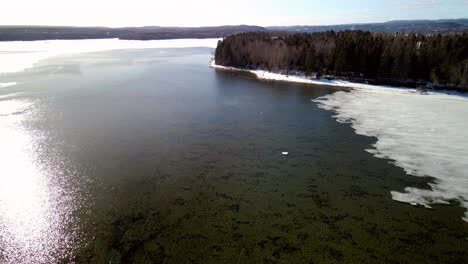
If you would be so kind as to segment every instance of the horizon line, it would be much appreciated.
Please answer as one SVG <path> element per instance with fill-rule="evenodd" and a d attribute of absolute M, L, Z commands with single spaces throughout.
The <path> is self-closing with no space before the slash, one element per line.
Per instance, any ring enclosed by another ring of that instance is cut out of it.
<path fill-rule="evenodd" d="M 51 27 L 74 28 L 106 28 L 111 29 L 134 28 L 156 27 L 165 28 L 198 28 L 221 27 L 248 26 L 253 27 L 271 28 L 272 27 L 287 27 L 304 26 L 319 27 L 347 25 L 355 25 L 378 24 L 383 24 L 391 22 L 406 21 L 410 22 L 413 21 L 429 21 L 452 20 L 459 20 L 468 19 L 468 18 L 441 18 L 439 19 L 403 19 L 391 20 L 380 22 L 356 22 L 350 23 L 328 24 L 325 25 L 311 24 L 281 25 L 269 26 L 262 26 L 251 24 L 227 24 L 221 25 L 199 26 L 159 26 L 155 25 L 137 26 L 121 26 L 117 27 L 105 26 L 85 26 L 63 25 L 34 25 L 20 24 L 0 25 L 0 27 Z"/>

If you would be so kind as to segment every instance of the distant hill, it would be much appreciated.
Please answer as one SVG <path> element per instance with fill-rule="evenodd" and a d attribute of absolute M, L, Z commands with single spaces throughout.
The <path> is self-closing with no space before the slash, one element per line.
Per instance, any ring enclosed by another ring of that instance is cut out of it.
<path fill-rule="evenodd" d="M 320 32 L 332 30 L 336 31 L 351 30 L 358 30 L 374 32 L 382 32 L 425 33 L 438 33 L 461 32 L 468 32 L 468 19 L 444 19 L 442 20 L 399 20 L 382 23 L 354 24 L 333 25 L 327 26 L 289 26 L 267 27 L 268 30 L 283 31 L 310 32 Z"/>
<path fill-rule="evenodd" d="M 239 33 L 244 32 L 281 31 L 306 32 L 322 32 L 332 30 L 336 31 L 353 30 L 358 30 L 374 32 L 433 33 L 468 32 L 468 19 L 445 19 L 441 20 L 403 20 L 391 21 L 383 23 L 351 24 L 323 26 L 291 26 L 265 27 L 243 25 L 210 27 L 160 27 L 156 26 L 140 27 L 113 28 L 99 27 L 69 27 L 47 26 L 0 26 L 0 41 L 27 40 L 72 39 L 85 39 L 114 38 L 138 40 L 169 39 L 194 38 L 220 38 Z"/>
<path fill-rule="evenodd" d="M 163 39 L 195 38 L 219 38 L 243 32 L 258 32 L 267 31 L 267 29 L 259 26 L 253 26 L 242 25 L 238 26 L 230 26 L 208 27 L 200 27 L 196 28 L 190 27 L 152 27 L 132 28 L 126 29 L 130 33 L 120 36 L 121 39 L 133 39 L 140 40 Z"/>
<path fill-rule="evenodd" d="M 237 26 L 201 27 L 156 27 L 158 26 L 144 27 L 112 28 L 100 27 L 68 27 L 46 26 L 0 26 L 0 41 L 27 40 L 73 39 L 90 39 L 113 38 L 141 40 L 162 39 L 200 38 L 219 38 L 242 32 L 256 32 L 267 31 L 264 27 L 240 25 Z"/>

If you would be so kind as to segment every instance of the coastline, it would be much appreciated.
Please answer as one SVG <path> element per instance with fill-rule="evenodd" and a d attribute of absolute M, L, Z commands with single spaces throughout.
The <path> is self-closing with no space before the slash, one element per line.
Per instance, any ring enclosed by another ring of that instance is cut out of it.
<path fill-rule="evenodd" d="M 303 74 L 288 74 L 288 75 L 261 70 L 257 70 L 238 68 L 235 67 L 218 65 L 213 58 L 210 62 L 210 68 L 232 71 L 236 71 L 247 72 L 255 75 L 259 80 L 281 81 L 294 83 L 298 83 L 320 85 L 326 85 L 335 87 L 339 87 L 357 89 L 378 89 L 385 88 L 406 90 L 423 94 L 432 94 L 430 93 L 455 95 L 459 96 L 468 97 L 468 93 L 452 90 L 426 89 L 422 92 L 415 88 L 400 86 L 381 85 L 360 83 L 339 79 L 335 79 L 331 80 L 326 78 L 322 78 L 318 79 L 307 77 Z"/>
<path fill-rule="evenodd" d="M 224 66 L 216 64 L 215 60 L 213 58 L 210 63 L 210 67 L 217 69 L 236 71 L 248 72 L 253 74 L 259 79 L 266 80 L 281 81 L 297 83 L 311 84 L 326 85 L 338 87 L 342 87 L 357 88 L 357 86 L 361 86 L 363 84 L 352 83 L 347 81 L 339 80 L 329 80 L 324 78 L 320 79 L 312 79 L 307 77 L 303 75 L 287 75 L 261 70 L 257 70 L 245 69 L 228 66 Z M 394 88 L 399 88 L 398 86 Z"/>

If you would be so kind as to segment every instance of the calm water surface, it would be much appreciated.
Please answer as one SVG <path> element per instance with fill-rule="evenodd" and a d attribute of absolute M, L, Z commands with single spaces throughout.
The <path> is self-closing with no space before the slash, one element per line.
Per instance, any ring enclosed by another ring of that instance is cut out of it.
<path fill-rule="evenodd" d="M 348 124 L 339 124 L 330 116 L 334 114 L 319 108 L 310 100 L 333 92 L 336 88 L 262 81 L 229 72 L 219 72 L 207 67 L 213 50 L 204 48 L 102 52 L 49 59 L 22 73 L 0 75 L 0 82 L 16 81 L 19 85 L 0 89 L 0 125 L 3 163 L 0 168 L 0 263 L 345 263 L 468 263 L 468 223 L 460 221 L 463 211 L 457 204 L 436 207 L 431 210 L 391 201 L 390 191 L 410 186 L 424 187 L 432 179 L 411 177 L 388 161 L 375 158 L 365 151 L 376 139 L 356 135 Z"/>

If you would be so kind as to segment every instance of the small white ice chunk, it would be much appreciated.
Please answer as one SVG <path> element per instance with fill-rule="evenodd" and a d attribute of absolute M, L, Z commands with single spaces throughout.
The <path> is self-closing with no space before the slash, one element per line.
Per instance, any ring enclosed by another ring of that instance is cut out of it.
<path fill-rule="evenodd" d="M 289 155 L 289 152 L 282 152 L 282 155 L 286 156 Z"/>

